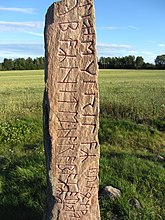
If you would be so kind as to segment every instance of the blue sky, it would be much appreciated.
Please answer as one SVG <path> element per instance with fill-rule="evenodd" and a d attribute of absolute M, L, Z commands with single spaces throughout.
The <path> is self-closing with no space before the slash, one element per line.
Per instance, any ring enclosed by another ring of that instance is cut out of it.
<path fill-rule="evenodd" d="M 150 62 L 153 63 L 157 55 L 165 54 L 165 0 L 99 0 L 95 0 L 96 22 L 98 56 L 124 56 L 128 55 L 143 56 L 146 62 Z M 51 0 L 0 0 L 0 62 L 5 58 L 30 57 L 44 56 L 43 34 L 44 19 L 47 8 L 54 2 Z"/>

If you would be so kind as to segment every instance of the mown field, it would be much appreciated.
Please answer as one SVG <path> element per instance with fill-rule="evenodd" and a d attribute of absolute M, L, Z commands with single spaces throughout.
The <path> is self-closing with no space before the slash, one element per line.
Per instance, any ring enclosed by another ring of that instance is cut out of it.
<path fill-rule="evenodd" d="M 101 147 L 100 170 L 100 194 L 104 186 L 111 185 L 121 190 L 121 197 L 112 201 L 100 197 L 101 220 L 110 220 L 115 215 L 117 219 L 132 220 L 150 220 L 165 219 L 165 201 L 164 197 L 165 187 L 165 164 L 161 157 L 165 157 L 165 71 L 121 70 L 100 70 L 99 75 L 100 103 L 100 123 L 99 138 Z M 24 71 L 0 72 L 0 219 L 7 220 L 42 220 L 45 201 L 46 180 L 42 128 L 42 102 L 44 83 L 43 71 L 38 70 L 36 71 Z M 136 198 L 139 202 L 141 206 L 137 208 L 130 202 Z"/>

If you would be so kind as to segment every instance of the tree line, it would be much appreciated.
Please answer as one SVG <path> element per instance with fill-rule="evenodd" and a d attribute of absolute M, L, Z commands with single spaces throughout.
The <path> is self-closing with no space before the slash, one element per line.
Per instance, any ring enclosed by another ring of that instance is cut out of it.
<path fill-rule="evenodd" d="M 100 57 L 98 61 L 99 67 L 101 69 L 165 69 L 165 55 L 158 55 L 155 60 L 155 64 L 148 63 L 145 63 L 143 57 L 141 56 L 134 57 L 136 56 L 128 55 L 130 56 L 120 57 Z M 30 58 L 24 59 L 26 58 L 9 59 L 5 58 L 1 64 L 0 62 L 0 70 L 31 70 L 44 69 L 45 62 L 45 58 L 43 57 L 38 57 L 33 59 L 29 57 Z"/>
<path fill-rule="evenodd" d="M 12 60 L 14 59 L 9 59 L 5 58 L 1 64 L 1 70 L 5 70 L 3 71 L 10 70 L 31 70 L 44 69 L 45 62 L 45 58 L 43 57 L 38 57 L 33 59 L 29 57 L 27 59 L 23 58 L 19 58 Z"/>
<path fill-rule="evenodd" d="M 155 60 L 155 64 L 149 63 L 148 62 L 146 63 L 144 62 L 144 58 L 141 56 L 137 56 L 137 57 L 130 55 L 129 56 L 121 57 L 100 57 L 100 58 L 98 62 L 100 70 L 101 69 L 165 69 L 165 55 L 161 55 L 157 56 Z"/>

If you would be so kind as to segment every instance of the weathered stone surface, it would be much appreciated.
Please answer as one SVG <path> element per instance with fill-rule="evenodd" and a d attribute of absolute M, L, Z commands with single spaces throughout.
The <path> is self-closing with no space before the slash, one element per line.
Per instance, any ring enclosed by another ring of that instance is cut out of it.
<path fill-rule="evenodd" d="M 141 208 L 141 204 L 140 203 L 137 199 L 133 198 L 129 200 L 129 204 L 133 207 L 138 209 Z"/>
<path fill-rule="evenodd" d="M 121 196 L 121 191 L 118 189 L 111 186 L 107 186 L 105 187 L 104 188 L 102 194 L 103 197 L 110 198 L 111 200 L 115 200 L 113 199 L 117 198 Z"/>
<path fill-rule="evenodd" d="M 163 162 L 164 160 L 165 162 L 165 158 L 160 155 L 157 155 L 157 158 L 158 160 Z"/>
<path fill-rule="evenodd" d="M 47 192 L 47 205 L 45 219 L 62 220 L 100 220 L 98 200 L 98 182 L 99 160 L 98 125 L 98 74 L 94 17 L 94 11 L 93 0 L 62 0 L 61 2 L 55 3 L 49 8 L 46 16 L 45 33 L 45 53 L 46 57 L 45 80 L 44 107 L 44 139 L 47 167 L 47 181 L 48 185 Z"/>

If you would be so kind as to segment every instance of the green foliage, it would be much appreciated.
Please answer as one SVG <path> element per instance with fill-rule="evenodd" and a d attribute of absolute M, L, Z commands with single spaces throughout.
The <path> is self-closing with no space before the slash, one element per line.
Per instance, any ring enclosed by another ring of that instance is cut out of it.
<path fill-rule="evenodd" d="M 13 123 L 9 122 L 7 122 L 3 124 L 0 125 L 0 141 L 1 143 L 5 143 L 10 142 L 11 144 L 18 143 L 25 143 L 31 140 L 32 128 L 33 125 L 31 124 L 29 125 L 25 122 L 27 121 L 21 121 L 21 123 L 17 123 L 13 125 Z M 18 119 L 17 121 L 19 121 Z"/>
<path fill-rule="evenodd" d="M 165 54 L 161 55 L 160 55 L 156 57 L 155 62 L 156 67 L 160 69 L 165 69 Z"/>
<path fill-rule="evenodd" d="M 0 123 L 0 154 L 8 156 L 13 156 L 14 158 L 14 155 L 22 156 L 23 152 L 25 153 L 30 150 L 32 150 L 36 152 L 40 151 L 40 149 L 42 145 L 42 140 L 43 136 L 42 133 L 42 121 L 28 118 L 24 119 L 22 118 L 12 122 L 8 122 Z"/>
<path fill-rule="evenodd" d="M 156 57 L 155 61 L 155 65 L 151 63 L 146 63 L 144 62 L 144 58 L 141 56 L 137 56 L 135 59 L 135 56 L 129 55 L 130 56 L 120 57 L 100 57 L 98 62 L 100 70 L 101 69 L 165 69 L 165 65 L 164 64 L 165 60 L 164 57 L 165 55 L 161 55 Z"/>
<path fill-rule="evenodd" d="M 45 160 L 43 148 L 42 133 L 42 121 L 29 118 L 26 117 L 26 119 L 21 119 L 10 122 L 4 122 L 0 124 L 0 168 L 0 214 L 1 218 L 6 220 L 11 219 L 15 220 L 20 219 L 31 219 L 38 220 L 42 219 L 45 202 L 46 180 L 45 164 Z"/>
<path fill-rule="evenodd" d="M 111 215 L 112 213 L 117 215 L 120 219 L 133 219 L 137 220 L 150 219 L 164 219 L 165 215 L 164 208 L 164 197 L 163 193 L 165 189 L 165 168 L 163 164 L 157 158 L 155 154 L 149 152 L 145 147 L 141 150 L 136 151 L 119 147 L 105 144 L 101 146 L 101 154 L 102 156 L 100 162 L 100 192 L 105 185 L 111 185 L 121 190 L 122 196 L 117 200 L 113 201 L 105 200 L 107 199 L 100 200 L 100 205 L 109 212 L 102 212 L 102 219 L 104 220 L 108 219 L 107 214 Z M 129 202 L 132 198 L 136 198 L 140 202 L 141 206 L 140 208 L 133 208 Z"/>
<path fill-rule="evenodd" d="M 21 58 L 13 59 L 15 60 L 5 58 L 3 62 L 2 63 L 2 70 L 6 71 L 11 70 L 33 70 L 44 69 L 44 64 L 45 60 L 44 57 L 41 57 L 33 59 L 29 57 L 30 58 L 24 59 L 25 58 Z"/>
<path fill-rule="evenodd" d="M 130 120 L 137 123 L 145 123 L 149 125 L 155 124 L 159 124 L 155 122 L 165 121 L 165 95 L 164 97 L 165 89 L 164 85 L 165 77 L 165 71 L 155 71 L 129 70 L 112 70 L 110 71 L 100 71 L 99 79 L 100 91 L 100 110 L 101 116 L 108 117 L 119 120 L 119 119 Z"/>
<path fill-rule="evenodd" d="M 12 59 L 7 59 L 5 58 L 2 64 L 2 70 L 13 70 L 14 66 Z"/>
<path fill-rule="evenodd" d="M 100 120 L 100 124 L 99 139 L 101 144 L 106 142 L 107 143 L 125 148 L 127 149 L 128 148 L 136 150 L 143 149 L 145 148 L 151 151 L 157 151 L 158 154 L 163 140 L 163 138 L 160 132 L 153 128 L 145 125 L 138 124 L 128 121 L 116 121 L 111 120 L 108 118 L 101 118 Z"/>
<path fill-rule="evenodd" d="M 139 56 L 136 58 L 135 65 L 137 69 L 142 69 L 143 67 L 144 61 L 143 57 Z"/>
<path fill-rule="evenodd" d="M 121 197 L 112 201 L 100 197 L 101 220 L 107 220 L 116 216 L 117 219 L 132 220 L 165 219 L 165 206 L 164 202 L 165 180 L 165 166 L 163 162 L 159 160 L 158 155 L 165 157 L 165 113 L 164 109 L 165 101 L 165 82 L 165 71 L 136 71 L 113 70 L 109 71 L 100 71 L 99 76 L 101 106 L 100 107 L 100 125 L 99 136 L 101 147 L 100 170 L 100 194 L 105 185 L 111 185 L 121 190 Z M 38 220 L 42 219 L 45 203 L 46 191 L 46 183 L 45 160 L 43 146 L 42 121 L 43 74 L 43 71 L 22 71 L 8 72 L 0 72 L 0 98 L 1 102 L 0 109 L 0 217 L 4 220 Z M 135 197 L 141 204 L 140 208 L 133 207 L 129 201 Z"/>
<path fill-rule="evenodd" d="M 43 152 L 40 154 L 29 154 L 25 156 L 19 157 L 15 155 L 11 158 L 12 157 L 5 158 L 1 161 L 0 168 L 0 174 L 2 178 L 2 185 L 0 195 L 0 215 L 2 219 L 11 219 L 15 220 L 20 219 L 42 219 L 43 212 L 45 204 L 45 199 L 46 183 L 45 178 L 46 174 L 45 172 Z"/>
<path fill-rule="evenodd" d="M 130 56 L 120 57 L 100 57 L 99 62 L 99 68 L 102 69 L 112 68 L 113 70 L 113 68 L 118 69 L 116 68 L 127 69 L 134 69 L 136 64 L 135 60 L 135 56 L 128 55 Z"/>
<path fill-rule="evenodd" d="M 164 107 L 165 99 L 164 95 L 165 89 L 164 85 L 165 77 L 165 72 L 157 71 L 131 71 L 111 70 L 111 72 L 107 71 L 100 71 L 100 98 L 101 102 L 100 111 L 100 123 L 99 138 L 101 145 L 100 174 L 100 193 L 105 185 L 111 185 L 121 190 L 122 194 L 121 198 L 113 201 L 100 198 L 101 216 L 102 220 L 111 219 L 114 215 L 118 219 L 136 220 L 161 219 L 165 219 L 165 206 L 163 193 L 165 189 L 165 167 L 163 162 L 158 159 L 157 155 L 165 156 L 165 150 L 164 146 L 165 142 L 165 111 Z M 133 198 L 137 198 L 141 205 L 139 209 L 132 207 L 129 202 Z"/>
<path fill-rule="evenodd" d="M 165 69 L 165 55 L 160 55 L 156 57 L 155 61 L 155 65 L 151 63 L 146 63 L 144 62 L 144 58 L 141 56 L 134 57 L 136 56 L 128 55 L 130 56 L 120 57 L 100 57 L 98 62 L 100 70 L 101 69 Z M 21 58 L 13 59 L 15 60 L 5 58 L 1 64 L 0 62 L 0 70 L 6 71 L 11 70 L 35 70 L 44 69 L 45 61 L 44 57 L 38 57 L 34 59 L 33 59 L 29 57 L 27 59 Z"/>

